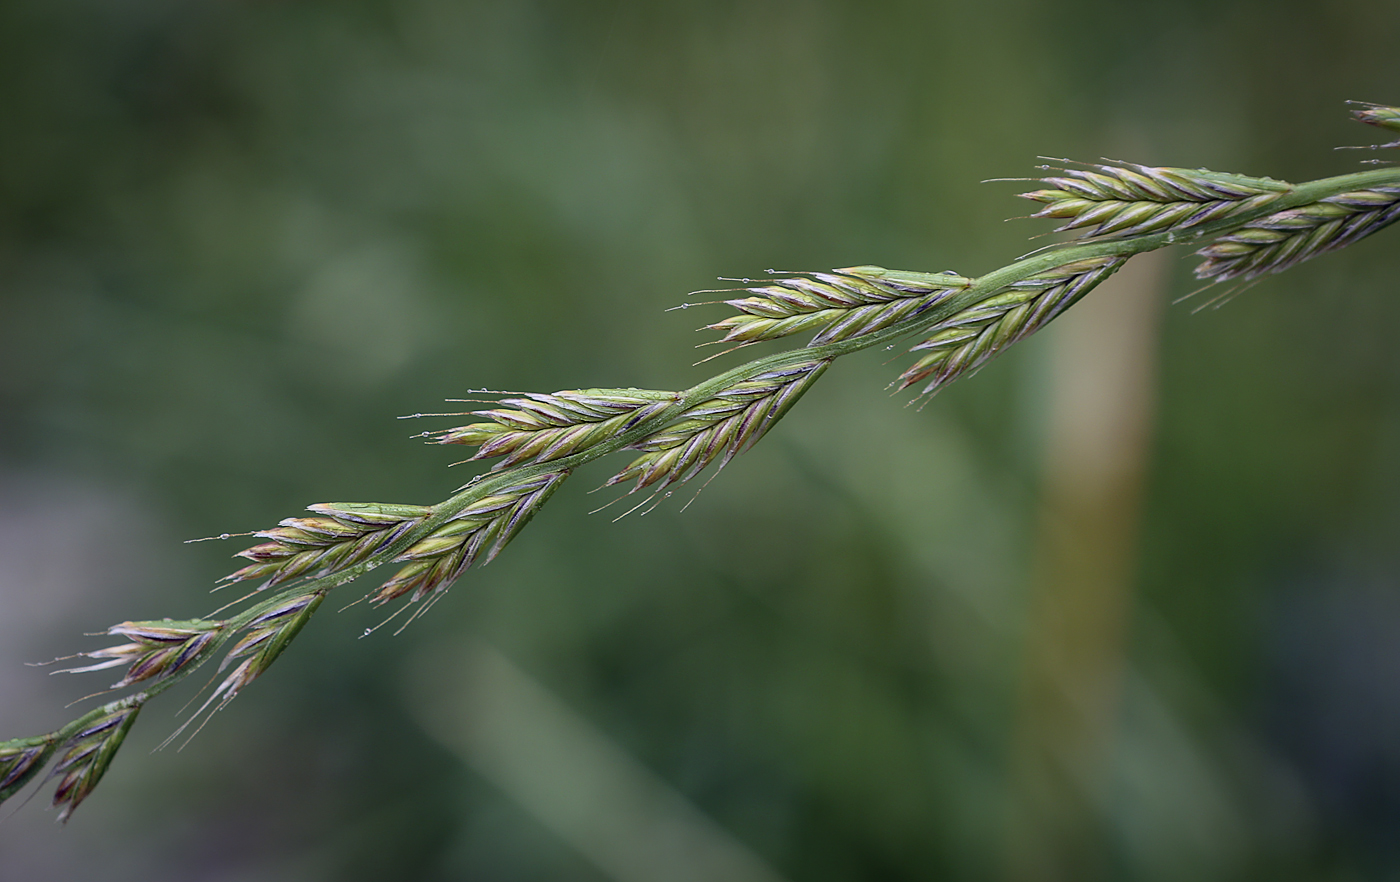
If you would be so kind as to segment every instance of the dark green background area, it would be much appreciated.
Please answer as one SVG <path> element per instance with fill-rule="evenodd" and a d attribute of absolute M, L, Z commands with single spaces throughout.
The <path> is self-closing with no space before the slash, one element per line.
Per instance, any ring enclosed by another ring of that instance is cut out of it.
<path fill-rule="evenodd" d="M 1347 98 L 1399 104 L 1400 5 L 1371 2 L 611 2 L 48 2 L 0 3 L 0 737 L 39 734 L 68 720 L 63 704 L 105 684 L 111 672 L 54 679 L 21 663 L 104 645 L 85 636 L 121 619 L 199 616 L 234 546 L 181 539 L 265 528 L 318 501 L 438 502 L 472 474 L 461 450 L 422 446 L 409 435 L 456 422 L 395 420 L 480 388 L 543 391 L 593 386 L 684 388 L 704 378 L 693 328 L 727 314 L 719 309 L 664 312 L 719 277 L 867 264 L 978 275 L 1012 260 L 1047 228 L 1000 178 L 1035 174 L 1039 156 L 1122 159 L 1300 180 L 1355 170 L 1362 155 L 1331 148 L 1381 139 L 1346 117 Z M 683 513 L 685 490 L 644 517 L 597 513 L 607 465 L 581 471 L 491 567 L 471 572 L 407 631 L 356 639 L 386 613 L 332 599 L 276 665 L 183 750 L 149 753 L 181 720 L 175 695 L 148 707 L 105 781 L 61 830 L 36 800 L 0 825 L 0 880 L 607 879 L 602 872 L 423 729 L 414 702 L 458 699 L 439 650 L 477 641 L 493 646 L 790 880 L 1008 879 L 1007 768 L 1038 510 L 1048 342 L 1034 338 L 918 409 L 884 388 L 912 359 L 896 351 L 843 358 L 757 448 L 731 463 Z M 1059 878 L 1370 880 L 1400 873 L 1400 304 L 1395 230 L 1253 286 L 1218 311 L 1165 308 L 1117 738 L 1087 863 Z M 1195 289 L 1182 248 L 1169 257 L 1171 300 Z"/>

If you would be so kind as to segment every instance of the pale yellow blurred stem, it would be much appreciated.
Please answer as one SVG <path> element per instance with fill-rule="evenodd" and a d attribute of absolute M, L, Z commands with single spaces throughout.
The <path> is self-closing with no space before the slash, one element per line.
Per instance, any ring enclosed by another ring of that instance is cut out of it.
<path fill-rule="evenodd" d="M 1086 880 L 1104 877 L 1104 811 L 1135 572 L 1141 494 L 1155 404 L 1155 354 L 1168 258 L 1162 252 L 1139 255 L 1052 328 L 1045 466 L 1028 603 L 1024 650 L 1010 750 L 1007 877 L 1016 881 Z"/>

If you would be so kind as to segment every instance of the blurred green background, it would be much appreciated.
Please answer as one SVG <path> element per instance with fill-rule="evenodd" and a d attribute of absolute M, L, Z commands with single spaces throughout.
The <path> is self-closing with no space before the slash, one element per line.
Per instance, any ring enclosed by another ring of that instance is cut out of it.
<path fill-rule="evenodd" d="M 1103 286 L 1053 327 L 917 409 L 884 389 L 911 357 L 867 352 L 841 360 L 762 444 L 733 463 L 682 513 L 686 491 L 642 518 L 594 514 L 607 465 L 577 475 L 497 562 L 468 576 L 403 634 L 357 638 L 384 613 L 332 601 L 273 669 L 181 751 L 150 752 L 181 720 L 175 695 L 149 706 L 99 790 L 63 829 L 43 809 L 49 790 L 0 824 L 0 877 L 6 880 L 1283 879 L 1400 879 L 1400 307 L 1394 230 L 1256 285 L 1217 311 L 1168 304 L 1195 289 L 1184 249 Z M 1039 156 L 1124 159 L 1301 180 L 1353 170 L 1361 155 L 1331 149 L 1381 138 L 1346 119 L 1344 99 L 1399 103 L 1400 5 L 1374 2 L 898 2 L 894 0 L 631 2 L 9 0 L 0 13 L 0 735 L 13 738 L 57 728 L 110 673 L 54 678 L 22 664 L 106 644 L 80 636 L 124 619 L 201 615 L 234 547 L 181 539 L 267 527 L 316 501 L 437 502 L 469 476 L 460 451 L 422 446 L 408 435 L 455 422 L 395 420 L 479 388 L 545 391 L 586 386 L 686 387 L 709 375 L 691 348 L 723 310 L 663 312 L 719 277 L 865 264 L 978 275 L 1011 260 L 1047 229 L 998 177 L 1035 174 Z"/>

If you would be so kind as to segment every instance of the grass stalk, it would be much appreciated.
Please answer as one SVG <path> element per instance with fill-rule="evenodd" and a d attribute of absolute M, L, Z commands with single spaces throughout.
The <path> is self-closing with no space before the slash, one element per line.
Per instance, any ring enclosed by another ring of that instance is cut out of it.
<path fill-rule="evenodd" d="M 741 364 L 681 391 L 586 389 L 503 399 L 501 407 L 472 412 L 484 421 L 422 434 L 434 442 L 477 446 L 473 459 L 502 458 L 445 500 L 432 506 L 373 503 L 326 503 L 310 506 L 311 517 L 290 518 L 252 535 L 264 541 L 235 555 L 248 562 L 221 582 L 260 582 L 228 618 L 121 623 L 106 632 L 130 642 L 81 654 L 98 662 L 67 670 L 76 673 L 128 665 L 115 690 L 140 684 L 141 691 L 88 712 L 52 733 L 0 742 L 0 802 L 16 793 L 50 764 L 59 778 L 54 800 L 64 821 L 95 787 L 143 705 L 222 653 L 218 673 L 232 667 L 196 714 L 217 712 L 266 671 L 308 622 L 329 592 L 386 564 L 401 564 L 397 573 L 367 596 L 374 603 L 420 603 L 408 621 L 438 601 L 467 568 L 492 561 L 576 468 L 623 450 L 638 454 L 606 483 L 651 491 L 642 504 L 653 504 L 713 465 L 718 471 L 765 434 L 838 357 L 913 337 L 916 362 L 891 384 L 903 388 L 920 383 L 925 397 L 1043 327 L 1137 254 L 1179 244 L 1203 245 L 1197 275 L 1211 283 L 1255 279 L 1364 238 L 1400 218 L 1400 169 L 1385 167 L 1298 184 L 1205 171 L 1116 164 L 1064 171 L 1040 180 L 1044 187 L 1022 195 L 1047 206 L 1034 216 L 1063 220 L 1060 230 L 1080 238 L 1040 249 L 979 277 L 858 267 L 773 279 L 742 289 L 747 296 L 724 301 L 739 313 L 708 326 L 736 347 L 812 332 L 807 344 Z M 1355 115 L 1364 122 L 1396 130 L 1400 110 L 1368 104 Z"/>

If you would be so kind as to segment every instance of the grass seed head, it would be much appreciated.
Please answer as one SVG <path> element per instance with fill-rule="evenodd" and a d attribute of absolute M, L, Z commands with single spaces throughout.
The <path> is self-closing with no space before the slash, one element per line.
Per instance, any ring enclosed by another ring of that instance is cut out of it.
<path fill-rule="evenodd" d="M 226 583 L 263 579 L 261 590 L 300 578 L 323 575 L 361 562 L 417 524 L 431 511 L 429 507 L 372 503 L 334 503 L 309 506 L 318 517 L 283 519 L 276 528 L 255 532 L 253 536 L 270 540 L 234 554 L 253 562 L 219 581 Z"/>
<path fill-rule="evenodd" d="M 1195 270 L 1196 278 L 1219 282 L 1239 279 L 1249 281 L 1270 273 L 1278 273 L 1319 255 L 1345 247 L 1387 226 L 1400 218 L 1400 187 L 1382 187 L 1346 193 L 1268 215 L 1220 237 L 1195 253 L 1204 259 Z"/>
<path fill-rule="evenodd" d="M 499 456 L 505 457 L 492 468 L 498 470 L 526 463 L 547 462 L 573 454 L 622 433 L 668 406 L 676 399 L 676 393 L 634 389 L 590 389 L 559 392 L 551 395 L 531 393 L 525 398 L 507 398 L 501 402 L 509 407 L 472 412 L 491 421 L 424 434 L 436 443 L 476 445 L 480 450 L 470 459 L 477 460 Z"/>
<path fill-rule="evenodd" d="M 16 739 L 0 743 L 0 803 L 21 789 L 44 768 L 59 745 L 53 733 L 44 736 Z"/>
<path fill-rule="evenodd" d="M 645 452 L 606 482 L 607 487 L 635 479 L 631 493 L 656 484 L 658 491 L 689 480 L 717 460 L 721 469 L 736 455 L 751 446 L 770 429 L 820 376 L 832 359 L 818 359 L 762 374 L 717 393 L 715 397 L 681 414 L 677 422 L 628 446 Z"/>
<path fill-rule="evenodd" d="M 806 332 L 816 332 L 808 346 L 818 346 L 878 331 L 904 320 L 918 316 L 972 283 L 958 274 L 896 274 L 879 267 L 855 267 L 842 270 L 776 279 L 764 284 L 743 289 L 752 296 L 724 301 L 742 314 L 708 325 L 707 329 L 724 332 L 720 341 L 745 345 Z"/>
<path fill-rule="evenodd" d="M 1354 116 L 1360 121 L 1378 127 L 1400 132 L 1400 108 L 1389 106 L 1359 102 L 1351 103 L 1362 105 L 1352 111 Z M 1384 144 L 1374 146 L 1378 149 L 1400 147 L 1400 140 Z"/>
<path fill-rule="evenodd" d="M 1128 258 L 1104 257 L 1077 261 L 1014 284 L 1003 291 L 975 304 L 934 326 L 932 335 L 909 350 L 927 353 L 899 377 L 895 384 L 899 389 L 927 380 L 920 394 L 926 396 L 935 394 L 941 387 L 964 375 L 975 371 L 996 354 L 1040 329 L 1119 268 Z"/>
<path fill-rule="evenodd" d="M 53 807 L 62 807 L 58 819 L 66 822 L 76 808 L 92 791 L 101 779 L 134 722 L 146 696 L 137 694 L 106 706 L 102 715 L 67 740 L 60 751 L 52 773 L 59 776 L 52 803 Z"/>
<path fill-rule="evenodd" d="M 558 488 L 570 473 L 566 470 L 536 476 L 499 490 L 465 508 L 450 520 L 394 558 L 395 562 L 408 564 L 370 596 L 371 603 L 380 605 L 408 594 L 413 602 L 436 593 L 445 592 L 466 569 L 476 563 L 488 564 L 514 537 Z"/>
<path fill-rule="evenodd" d="M 1190 230 L 1219 219 L 1246 213 L 1279 198 L 1293 188 L 1285 182 L 1198 170 L 1148 167 L 1129 163 L 1094 165 L 1087 169 L 1059 169 L 1060 175 L 1040 179 L 1048 188 L 1019 194 L 1023 197 L 1046 205 L 1031 217 L 1065 219 L 1056 231 L 1074 231 L 1079 238 L 1122 238 L 1161 232 Z"/>
<path fill-rule="evenodd" d="M 223 621 L 191 620 L 181 622 L 163 621 L 124 622 L 110 627 L 106 634 L 125 638 L 131 642 L 79 654 L 84 657 L 101 660 L 94 664 L 61 670 L 56 673 L 81 673 L 125 665 L 129 665 L 124 677 L 109 688 L 118 689 L 141 682 L 171 676 L 202 659 L 211 647 L 217 635 L 226 626 Z"/>

